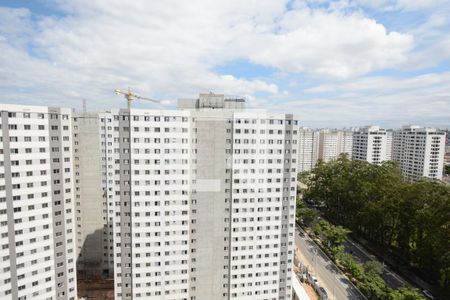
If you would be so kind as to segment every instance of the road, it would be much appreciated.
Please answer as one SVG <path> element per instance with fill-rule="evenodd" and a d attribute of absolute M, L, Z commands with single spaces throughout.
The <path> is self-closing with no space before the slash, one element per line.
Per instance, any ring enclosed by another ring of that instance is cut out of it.
<path fill-rule="evenodd" d="M 346 253 L 350 253 L 354 256 L 356 260 L 362 263 L 373 260 L 378 261 L 378 259 L 373 255 L 369 253 L 361 246 L 349 239 L 344 243 Z M 383 263 L 383 272 L 382 276 L 386 283 L 390 288 L 396 289 L 402 287 L 411 287 L 408 283 L 398 275 L 396 274 L 385 265 Z"/>
<path fill-rule="evenodd" d="M 295 244 L 300 251 L 300 258 L 304 265 L 306 265 L 310 271 L 310 273 L 317 277 L 320 286 L 324 287 L 330 300 L 340 300 L 349 299 L 353 300 L 364 299 L 357 290 L 351 283 L 348 278 L 344 276 L 334 264 L 312 240 L 306 235 L 302 229 L 296 226 Z"/>

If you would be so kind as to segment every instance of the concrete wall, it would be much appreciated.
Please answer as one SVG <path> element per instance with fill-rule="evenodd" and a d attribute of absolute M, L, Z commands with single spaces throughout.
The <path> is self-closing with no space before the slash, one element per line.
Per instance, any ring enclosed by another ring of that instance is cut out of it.
<path fill-rule="evenodd" d="M 101 274 L 104 268 L 103 266 L 104 240 L 103 232 L 104 226 L 103 213 L 104 205 L 103 192 L 101 186 L 101 153 L 99 137 L 99 123 L 98 114 L 79 114 L 74 116 L 74 147 L 75 153 L 74 158 L 75 188 L 76 197 L 77 263 L 77 270 L 88 275 L 96 275 Z"/>
<path fill-rule="evenodd" d="M 225 188 L 230 188 L 230 182 L 231 172 L 226 175 L 226 149 L 231 146 L 226 144 L 226 138 L 232 139 L 231 124 L 227 122 L 223 112 L 215 114 L 211 112 L 207 116 L 201 117 L 201 112 L 193 112 L 197 120 L 194 126 L 197 130 L 196 137 L 197 141 L 196 148 L 197 169 L 195 189 L 196 193 L 191 196 L 196 201 L 191 204 L 191 211 L 197 212 L 190 217 L 197 222 L 191 225 L 191 230 L 195 230 L 191 239 L 195 239 L 195 244 L 191 248 L 196 250 L 191 255 L 191 269 L 196 269 L 191 273 L 191 277 L 196 279 L 190 283 L 191 295 L 199 299 L 222 299 L 227 288 L 222 285 L 229 282 L 224 276 L 228 276 L 228 260 L 223 259 L 229 255 L 229 241 L 223 241 L 229 234 L 229 224 L 224 221 L 230 214 L 230 201 L 226 202 Z"/>

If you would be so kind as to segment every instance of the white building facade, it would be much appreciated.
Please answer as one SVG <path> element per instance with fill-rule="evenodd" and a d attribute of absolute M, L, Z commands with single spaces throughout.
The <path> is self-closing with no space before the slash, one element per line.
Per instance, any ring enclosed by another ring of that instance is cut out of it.
<path fill-rule="evenodd" d="M 317 130 L 313 130 L 309 128 L 301 127 L 299 131 L 299 141 L 298 170 L 299 172 L 308 171 L 315 167 L 316 164 L 319 159 L 325 162 L 328 162 L 336 158 L 341 154 L 346 154 L 348 158 L 352 158 L 353 132 L 350 130 L 325 129 Z"/>
<path fill-rule="evenodd" d="M 381 128 L 377 126 L 369 126 L 362 128 L 358 131 L 353 132 L 353 145 L 352 158 L 355 160 L 360 160 L 367 161 L 373 164 L 380 164 L 384 161 L 390 160 L 391 156 L 392 139 L 388 142 L 391 136 L 386 130 Z"/>
<path fill-rule="evenodd" d="M 302 127 L 299 131 L 299 144 L 298 149 L 299 147 L 298 154 L 299 152 L 298 159 L 298 172 L 310 171 L 314 167 L 317 162 L 319 153 L 319 132 L 309 128 Z"/>
<path fill-rule="evenodd" d="M 319 137 L 319 149 L 318 158 L 324 162 L 328 162 L 333 159 L 337 158 L 340 153 L 339 150 L 339 144 L 340 140 L 337 132 L 329 129 L 320 130 Z"/>
<path fill-rule="evenodd" d="M 393 159 L 399 163 L 402 172 L 404 176 L 412 180 L 416 180 L 425 177 L 433 179 L 442 179 L 444 160 L 446 132 L 433 128 L 425 128 L 417 126 L 405 126 L 394 132 L 393 147 Z"/>
<path fill-rule="evenodd" d="M 343 129 L 345 130 L 339 130 L 338 133 L 339 144 L 338 147 L 338 151 L 340 154 L 343 153 L 347 155 L 350 160 L 352 158 L 353 144 L 353 131 Z"/>
<path fill-rule="evenodd" d="M 0 245 L 0 299 L 76 299 L 76 286 L 74 216 L 72 162 L 72 140 L 71 109 L 10 105 L 0 105 Z"/>
<path fill-rule="evenodd" d="M 226 99 L 223 95 L 201 94 L 199 99 L 181 101 L 180 110 L 116 110 L 101 115 L 106 125 L 106 155 L 103 182 L 108 204 L 108 219 L 112 226 L 115 288 L 115 299 L 291 299 L 292 291 L 291 277 L 294 242 L 295 203 L 298 148 L 298 121 L 291 115 L 244 111 L 242 99 Z"/>
<path fill-rule="evenodd" d="M 318 159 L 327 162 L 337 158 L 341 154 L 346 154 L 350 158 L 352 157 L 353 131 L 343 130 L 339 130 L 323 129 L 319 131 Z"/>

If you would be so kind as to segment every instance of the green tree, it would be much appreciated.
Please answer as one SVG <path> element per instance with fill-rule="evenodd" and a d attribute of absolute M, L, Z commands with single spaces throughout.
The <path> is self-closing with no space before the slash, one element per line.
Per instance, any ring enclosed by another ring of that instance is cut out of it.
<path fill-rule="evenodd" d="M 320 161 L 312 171 L 301 178 L 306 187 L 301 193 L 304 198 L 315 202 L 327 219 L 338 225 L 344 226 L 356 234 L 365 238 L 380 249 L 384 249 L 385 253 L 395 253 L 398 261 L 403 260 L 402 264 L 408 264 L 417 270 L 428 279 L 440 284 L 450 295 L 450 186 L 437 181 L 423 180 L 416 182 L 405 181 L 402 176 L 397 164 L 393 162 L 385 162 L 380 165 L 375 165 L 362 161 L 353 161 L 344 156 L 340 156 L 335 160 L 325 163 Z M 323 244 L 330 248 L 338 247 L 340 240 L 334 238 L 335 228 L 317 225 L 313 228 L 327 242 Z"/>
<path fill-rule="evenodd" d="M 444 254 L 442 255 L 440 269 L 440 276 L 439 280 L 440 286 L 444 287 L 445 288 L 447 293 L 450 293 L 450 250 L 449 250 Z"/>
<path fill-rule="evenodd" d="M 313 228 L 313 232 L 314 236 L 319 237 L 321 240 L 323 245 L 327 251 L 333 258 L 337 257 L 340 253 L 344 252 L 344 248 L 343 244 L 347 236 L 350 231 L 342 226 L 335 226 L 324 220 L 322 220 L 315 224 Z"/>
<path fill-rule="evenodd" d="M 296 221 L 306 226 L 310 226 L 316 219 L 318 215 L 318 212 L 314 209 L 306 207 L 305 203 L 300 199 L 297 200 L 296 215 Z"/>
<path fill-rule="evenodd" d="M 416 289 L 406 288 L 398 288 L 400 289 L 393 290 L 389 290 L 386 297 L 387 300 L 425 300 L 425 297 L 420 294 Z"/>
<path fill-rule="evenodd" d="M 342 246 L 347 236 L 350 232 L 351 231 L 341 226 L 336 226 L 332 225 L 327 228 L 328 229 L 325 233 L 326 238 L 328 245 L 330 249 L 336 248 Z"/>
<path fill-rule="evenodd" d="M 377 265 L 371 262 L 364 265 L 364 275 L 362 279 L 358 284 L 358 288 L 370 299 L 382 299 L 386 297 L 387 292 L 387 288 L 385 282 L 381 276 L 381 272 Z"/>
<path fill-rule="evenodd" d="M 450 165 L 445 165 L 444 168 L 444 173 L 448 175 L 450 175 Z"/>
<path fill-rule="evenodd" d="M 356 261 L 352 255 L 348 253 L 340 253 L 337 258 L 338 262 L 343 268 L 343 269 L 351 275 L 351 277 L 359 281 L 362 280 L 364 273 L 364 269 L 363 265 Z"/>

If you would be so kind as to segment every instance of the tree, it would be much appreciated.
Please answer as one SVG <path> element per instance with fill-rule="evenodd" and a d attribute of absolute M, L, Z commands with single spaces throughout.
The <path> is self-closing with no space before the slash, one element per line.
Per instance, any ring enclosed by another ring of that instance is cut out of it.
<path fill-rule="evenodd" d="M 331 249 L 336 248 L 342 246 L 347 236 L 350 232 L 351 231 L 341 226 L 338 226 L 330 225 L 325 232 L 326 239 L 328 243 L 328 247 Z"/>
<path fill-rule="evenodd" d="M 377 261 L 369 261 L 364 264 L 364 269 L 366 274 L 373 275 L 381 275 L 383 271 L 383 267 L 382 264 Z"/>
<path fill-rule="evenodd" d="M 450 165 L 445 165 L 444 168 L 444 173 L 448 175 L 450 175 Z"/>
<path fill-rule="evenodd" d="M 450 293 L 450 250 L 448 250 L 444 255 L 443 253 L 440 271 L 440 281 L 439 279 L 440 286 L 445 287 L 443 288 L 447 287 L 446 290 L 447 293 Z"/>
<path fill-rule="evenodd" d="M 318 213 L 316 210 L 306 207 L 305 203 L 300 199 L 297 200 L 296 214 L 296 218 L 297 222 L 301 223 L 306 226 L 310 226 L 316 219 L 318 215 Z"/>
<path fill-rule="evenodd" d="M 387 290 L 385 282 L 381 276 L 381 272 L 379 266 L 373 262 L 369 262 L 364 265 L 364 274 L 363 278 L 358 285 L 358 289 L 359 287 L 363 293 L 370 299 L 382 299 L 386 297 Z"/>
<path fill-rule="evenodd" d="M 403 287 L 395 290 L 389 290 L 386 299 L 389 300 L 425 300 L 425 297 L 420 294 L 416 289 L 406 288 Z"/>
<path fill-rule="evenodd" d="M 353 161 L 344 156 L 340 156 L 335 160 L 325 163 L 321 160 L 309 174 L 301 177 L 306 186 L 302 193 L 303 197 L 316 203 L 325 217 L 334 223 L 349 229 L 355 234 L 363 237 L 379 249 L 385 249 L 383 255 L 394 253 L 402 265 L 409 265 L 428 279 L 439 284 L 450 292 L 450 186 L 437 181 L 423 180 L 412 183 L 404 180 L 397 164 L 393 162 L 385 162 L 380 165 L 376 165 L 363 161 Z M 340 234 L 333 227 L 315 226 L 313 230 L 326 240 L 325 246 L 331 249 L 338 247 L 340 243 Z"/>
<path fill-rule="evenodd" d="M 347 236 L 350 231 L 342 226 L 335 226 L 324 220 L 322 220 L 315 224 L 313 228 L 313 234 L 317 237 L 321 238 L 323 246 L 324 246 L 329 254 L 335 259 L 340 253 L 344 252 L 344 248 L 343 244 Z"/>
<path fill-rule="evenodd" d="M 348 253 L 340 253 L 337 258 L 338 262 L 343 268 L 343 269 L 351 275 L 351 277 L 359 281 L 362 280 L 364 273 L 364 269 L 363 265 L 356 261 L 352 255 Z"/>
<path fill-rule="evenodd" d="M 321 237 L 324 232 L 327 231 L 330 225 L 327 221 L 323 220 L 321 220 L 313 226 L 313 235 L 316 237 Z"/>

